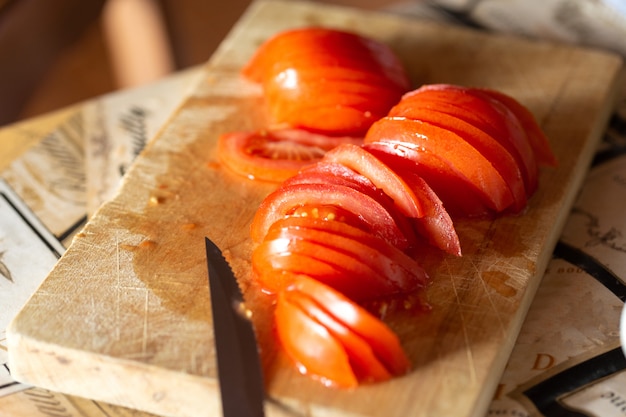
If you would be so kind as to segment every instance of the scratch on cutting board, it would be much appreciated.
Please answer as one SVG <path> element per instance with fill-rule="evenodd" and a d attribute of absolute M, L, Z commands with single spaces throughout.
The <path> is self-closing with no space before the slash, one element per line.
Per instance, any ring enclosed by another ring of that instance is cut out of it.
<path fill-rule="evenodd" d="M 1 253 L 0 251 L 0 275 L 4 276 L 6 279 L 12 283 L 14 282 L 12 275 L 10 270 L 2 260 L 3 257 L 6 251 L 2 251 Z"/>
<path fill-rule="evenodd" d="M 467 332 L 467 327 L 463 324 L 463 334 L 465 345 L 466 343 L 465 349 L 465 353 L 466 353 L 469 372 L 469 378 L 472 385 L 475 385 L 477 381 L 477 377 L 476 366 L 473 353 L 471 347 L 472 345 L 469 339 L 469 336 Z"/>
<path fill-rule="evenodd" d="M 149 303 L 149 293 L 147 290 L 143 292 L 145 297 L 144 299 L 143 322 L 142 345 L 141 350 L 142 348 L 142 356 L 147 357 L 148 330 L 148 325 Z"/>
<path fill-rule="evenodd" d="M 120 327 L 121 313 L 120 311 L 121 307 L 121 279 L 120 252 L 119 231 L 116 231 L 115 236 L 116 260 L 116 286 L 115 290 L 116 292 L 115 315 L 117 325 L 115 327 L 115 338 L 118 342 L 121 338 L 121 331 Z"/>

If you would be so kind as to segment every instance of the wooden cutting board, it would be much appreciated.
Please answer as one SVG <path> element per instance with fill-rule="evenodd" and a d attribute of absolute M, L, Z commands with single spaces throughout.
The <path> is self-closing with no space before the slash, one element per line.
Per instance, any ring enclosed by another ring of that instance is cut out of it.
<path fill-rule="evenodd" d="M 253 311 L 261 349 L 268 393 L 268 415 L 347 416 L 484 416 L 521 325 L 609 115 L 622 61 L 614 55 L 560 45 L 531 41 L 393 16 L 308 3 L 263 1 L 253 4 L 205 67 L 201 82 L 129 171 L 118 195 L 97 212 L 8 330 L 11 371 L 18 380 L 54 390 L 170 416 L 214 416 L 220 413 L 203 239 L 207 235 L 226 251 Z M 238 71 L 262 41 L 280 30 L 307 25 L 325 25 L 352 30 L 381 40 L 393 47 L 406 63 L 415 84 L 442 82 L 496 88 L 517 98 L 533 111 L 552 143 L 561 166 L 542 171 L 540 188 L 525 214 L 486 221 L 457 222 L 464 254 L 459 260 L 433 251 L 424 254 L 424 263 L 434 280 L 424 296 L 431 310 L 407 310 L 389 317 L 389 324 L 398 332 L 415 368 L 410 374 L 393 381 L 346 391 L 325 388 L 298 374 L 275 346 L 271 330 L 271 305 L 250 282 L 250 256 L 249 223 L 260 201 L 273 187 L 232 175 L 216 160 L 215 143 L 220 132 L 264 126 L 260 89 L 239 78 Z"/>

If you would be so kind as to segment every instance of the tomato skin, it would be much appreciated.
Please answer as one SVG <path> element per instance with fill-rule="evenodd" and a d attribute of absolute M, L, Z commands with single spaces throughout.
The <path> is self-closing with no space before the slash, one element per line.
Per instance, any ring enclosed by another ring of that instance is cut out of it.
<path fill-rule="evenodd" d="M 395 203 L 403 215 L 412 218 L 418 218 L 423 216 L 423 209 L 420 202 L 402 178 L 380 160 L 360 146 L 349 144 L 343 144 L 326 153 L 323 159 L 332 163 L 336 163 L 345 166 L 370 179 L 376 187 L 388 195 Z"/>
<path fill-rule="evenodd" d="M 461 256 L 462 253 L 460 241 L 455 229 L 453 221 L 438 195 L 434 191 L 424 179 L 415 172 L 398 166 L 396 169 L 401 176 L 413 190 L 415 195 L 421 200 L 425 213 L 421 218 L 413 219 L 418 234 L 424 237 L 429 244 L 455 256 Z"/>
<path fill-rule="evenodd" d="M 494 168 L 489 161 L 465 141 L 452 132 L 427 123 L 411 119 L 386 117 L 376 122 L 369 131 L 365 139 L 365 144 L 377 141 L 388 141 L 401 142 L 407 147 L 412 147 L 419 154 L 435 155 L 441 161 L 452 169 L 461 173 L 473 183 L 481 198 L 488 207 L 497 212 L 503 211 L 513 203 L 513 198 L 510 190 L 499 173 Z M 420 163 L 427 163 L 428 156 L 420 157 Z"/>
<path fill-rule="evenodd" d="M 340 221 L 334 221 L 324 220 L 317 218 L 291 216 L 280 220 L 271 227 L 275 229 L 286 228 L 300 228 L 306 230 L 321 231 L 348 238 L 352 241 L 374 248 L 379 252 L 406 270 L 415 274 L 420 286 L 426 283 L 429 279 L 426 273 L 421 267 L 418 262 L 399 249 L 377 236 L 369 232 Z M 349 246 L 356 244 L 349 241 Z M 407 287 L 407 291 L 411 290 Z"/>
<path fill-rule="evenodd" d="M 417 242 L 417 238 L 411 227 L 411 223 L 402 212 L 394 200 L 367 177 L 353 170 L 341 163 L 329 162 L 323 159 L 315 165 L 302 170 L 295 176 L 290 178 L 284 182 L 282 186 L 288 186 L 300 184 L 334 185 L 351 188 L 374 200 L 387 211 L 388 215 L 392 218 L 397 228 L 402 234 L 400 248 L 414 247 Z M 373 229 L 371 223 L 366 223 L 359 211 L 352 211 L 352 218 L 356 217 L 359 221 L 359 228 L 383 235 Z M 353 219 L 350 224 L 357 225 Z"/>
<path fill-rule="evenodd" d="M 511 191 L 514 201 L 511 211 L 516 213 L 522 210 L 527 204 L 527 196 L 524 181 L 517 162 L 510 152 L 493 137 L 469 123 L 455 116 L 439 111 L 434 107 L 412 107 L 409 117 L 450 131 L 460 137 L 484 156 L 489 161 L 502 177 Z"/>
<path fill-rule="evenodd" d="M 527 133 L 530 144 L 534 152 L 538 162 L 542 165 L 554 167 L 558 166 L 558 162 L 550 147 L 549 140 L 539 126 L 533 114 L 524 106 L 512 97 L 496 90 L 481 88 L 480 92 L 487 95 L 505 105 L 517 118 L 520 122 L 522 126 Z"/>
<path fill-rule="evenodd" d="M 277 298 L 275 320 L 278 337 L 286 352 L 298 365 L 301 372 L 312 376 L 326 385 L 351 389 L 362 383 L 380 382 L 407 373 L 412 366 L 397 337 L 387 325 L 367 311 L 331 288 L 305 275 L 301 275 L 295 278 L 294 283 L 279 294 Z"/>
<path fill-rule="evenodd" d="M 308 274 L 316 279 L 356 300 L 364 301 L 399 293 L 400 289 L 396 284 L 367 264 L 351 255 L 334 248 L 327 247 L 322 244 L 305 240 L 286 237 L 266 240 L 258 246 L 253 257 L 255 271 L 260 283 L 268 289 L 280 290 L 279 285 L 287 282 L 276 284 L 273 274 L 287 272 L 281 279 L 299 274 Z M 262 261 L 265 265 L 259 266 Z"/>
<path fill-rule="evenodd" d="M 319 278 L 331 282 L 340 282 L 346 271 L 335 267 L 322 260 L 316 259 L 309 256 L 296 253 L 289 254 L 283 253 L 277 253 L 271 249 L 272 241 L 267 241 L 258 245 L 255 249 L 252 255 L 252 266 L 255 279 L 260 285 L 263 291 L 270 294 L 277 294 L 293 282 L 294 277 L 300 274 L 308 274 L 317 279 Z"/>
<path fill-rule="evenodd" d="M 439 157 L 430 153 L 421 152 L 401 141 L 379 140 L 365 144 L 364 147 L 388 165 L 401 168 L 416 173 L 425 180 L 441 200 L 447 212 L 454 217 L 486 217 L 493 216 L 493 210 L 486 205 L 480 195 L 480 190 L 462 173 L 447 164 Z"/>
<path fill-rule="evenodd" d="M 425 107 L 455 116 L 471 124 L 490 135 L 509 151 L 516 161 L 522 173 L 526 190 L 528 196 L 532 195 L 538 186 L 538 167 L 536 159 L 527 137 L 518 119 L 507 107 L 472 88 L 443 84 L 435 84 L 421 87 L 404 95 L 401 101 L 389 111 L 389 117 L 399 116 L 411 118 L 412 109 L 416 107 Z"/>
<path fill-rule="evenodd" d="M 326 28 L 313 27 L 284 31 L 269 39 L 258 48 L 256 53 L 242 70 L 242 74 L 251 80 L 262 84 L 267 106 L 273 122 L 331 135 L 362 135 L 377 118 L 384 116 L 387 112 L 409 88 L 410 83 L 402 64 L 391 49 L 380 42 L 348 32 Z"/>
<path fill-rule="evenodd" d="M 287 30 L 279 33 L 262 43 L 255 53 L 242 70 L 243 75 L 256 82 L 261 82 L 268 74 L 273 72 L 275 67 L 287 62 L 293 65 L 292 61 L 298 62 L 304 60 L 305 65 L 321 61 L 326 64 L 333 64 L 333 68 L 350 69 L 357 69 L 383 77 L 386 81 L 400 88 L 408 88 L 409 82 L 405 69 L 393 51 L 387 46 L 377 41 L 351 32 L 328 28 L 318 27 L 310 27 Z M 362 65 L 363 61 L 367 61 L 369 65 Z M 348 64 L 338 65 L 344 61 Z"/>

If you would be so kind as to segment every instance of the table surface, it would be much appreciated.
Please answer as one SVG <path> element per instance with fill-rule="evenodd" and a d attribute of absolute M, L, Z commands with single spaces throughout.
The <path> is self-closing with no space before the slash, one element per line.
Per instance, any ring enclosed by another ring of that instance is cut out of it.
<path fill-rule="evenodd" d="M 0 129 L 0 171 L 20 158 L 35 146 L 48 134 L 53 131 L 59 126 L 64 124 L 69 118 L 83 107 L 84 103 L 28 120 Z M 558 277 L 553 280 L 549 269 L 546 279 L 546 289 L 552 281 L 557 281 L 559 290 L 565 292 L 563 288 L 569 285 L 558 279 L 563 279 L 563 272 L 554 272 L 561 268 L 566 268 L 556 261 L 551 274 Z M 562 362 L 554 364 L 553 372 L 564 369 L 573 364 L 562 358 Z M 541 313 L 534 313 L 532 309 L 529 315 L 529 325 L 533 324 L 533 320 L 537 320 Z M 615 340 L 608 338 L 603 344 L 605 350 L 615 345 Z M 531 361 L 532 355 L 514 351 L 513 358 L 517 355 Z M 526 333 L 522 333 L 520 346 L 527 348 L 525 337 L 529 337 Z M 543 357 L 539 351 L 528 349 L 535 354 L 535 358 Z M 590 181 L 594 181 L 600 175 L 592 173 Z M 547 299 L 545 294 L 541 294 L 541 288 L 538 299 Z M 611 298 L 611 304 L 622 305 Z M 513 392 L 512 390 L 511 396 L 519 395 L 519 391 Z M 550 351 L 551 357 L 558 357 L 554 352 Z M 532 334 L 535 330 L 530 330 L 527 334 Z M 506 380 L 506 373 L 502 385 Z M 606 315 L 612 317 L 612 313 Z M 608 262 L 616 262 L 612 260 Z M 603 350 L 599 348 L 595 350 Z"/>

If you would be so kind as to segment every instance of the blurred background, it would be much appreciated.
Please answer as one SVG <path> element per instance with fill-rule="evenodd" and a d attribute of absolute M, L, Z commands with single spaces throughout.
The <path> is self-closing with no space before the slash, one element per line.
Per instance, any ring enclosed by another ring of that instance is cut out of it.
<path fill-rule="evenodd" d="M 198 65 L 206 61 L 252 0 L 0 0 L 0 126 L 35 116 L 113 91 L 152 81 L 165 73 Z M 356 4 L 360 7 L 377 7 L 388 2 L 382 0 L 329 0 L 330 3 Z"/>
<path fill-rule="evenodd" d="M 251 0 L 0 0 L 0 126 L 42 114 L 110 92 L 151 82 L 171 72 L 188 68 L 205 62 L 248 6 Z M 626 54 L 626 0 L 543 0 L 539 2 L 523 0 L 311 0 L 313 1 L 455 20 L 493 30 L 516 32 L 523 35 L 601 47 Z"/>

